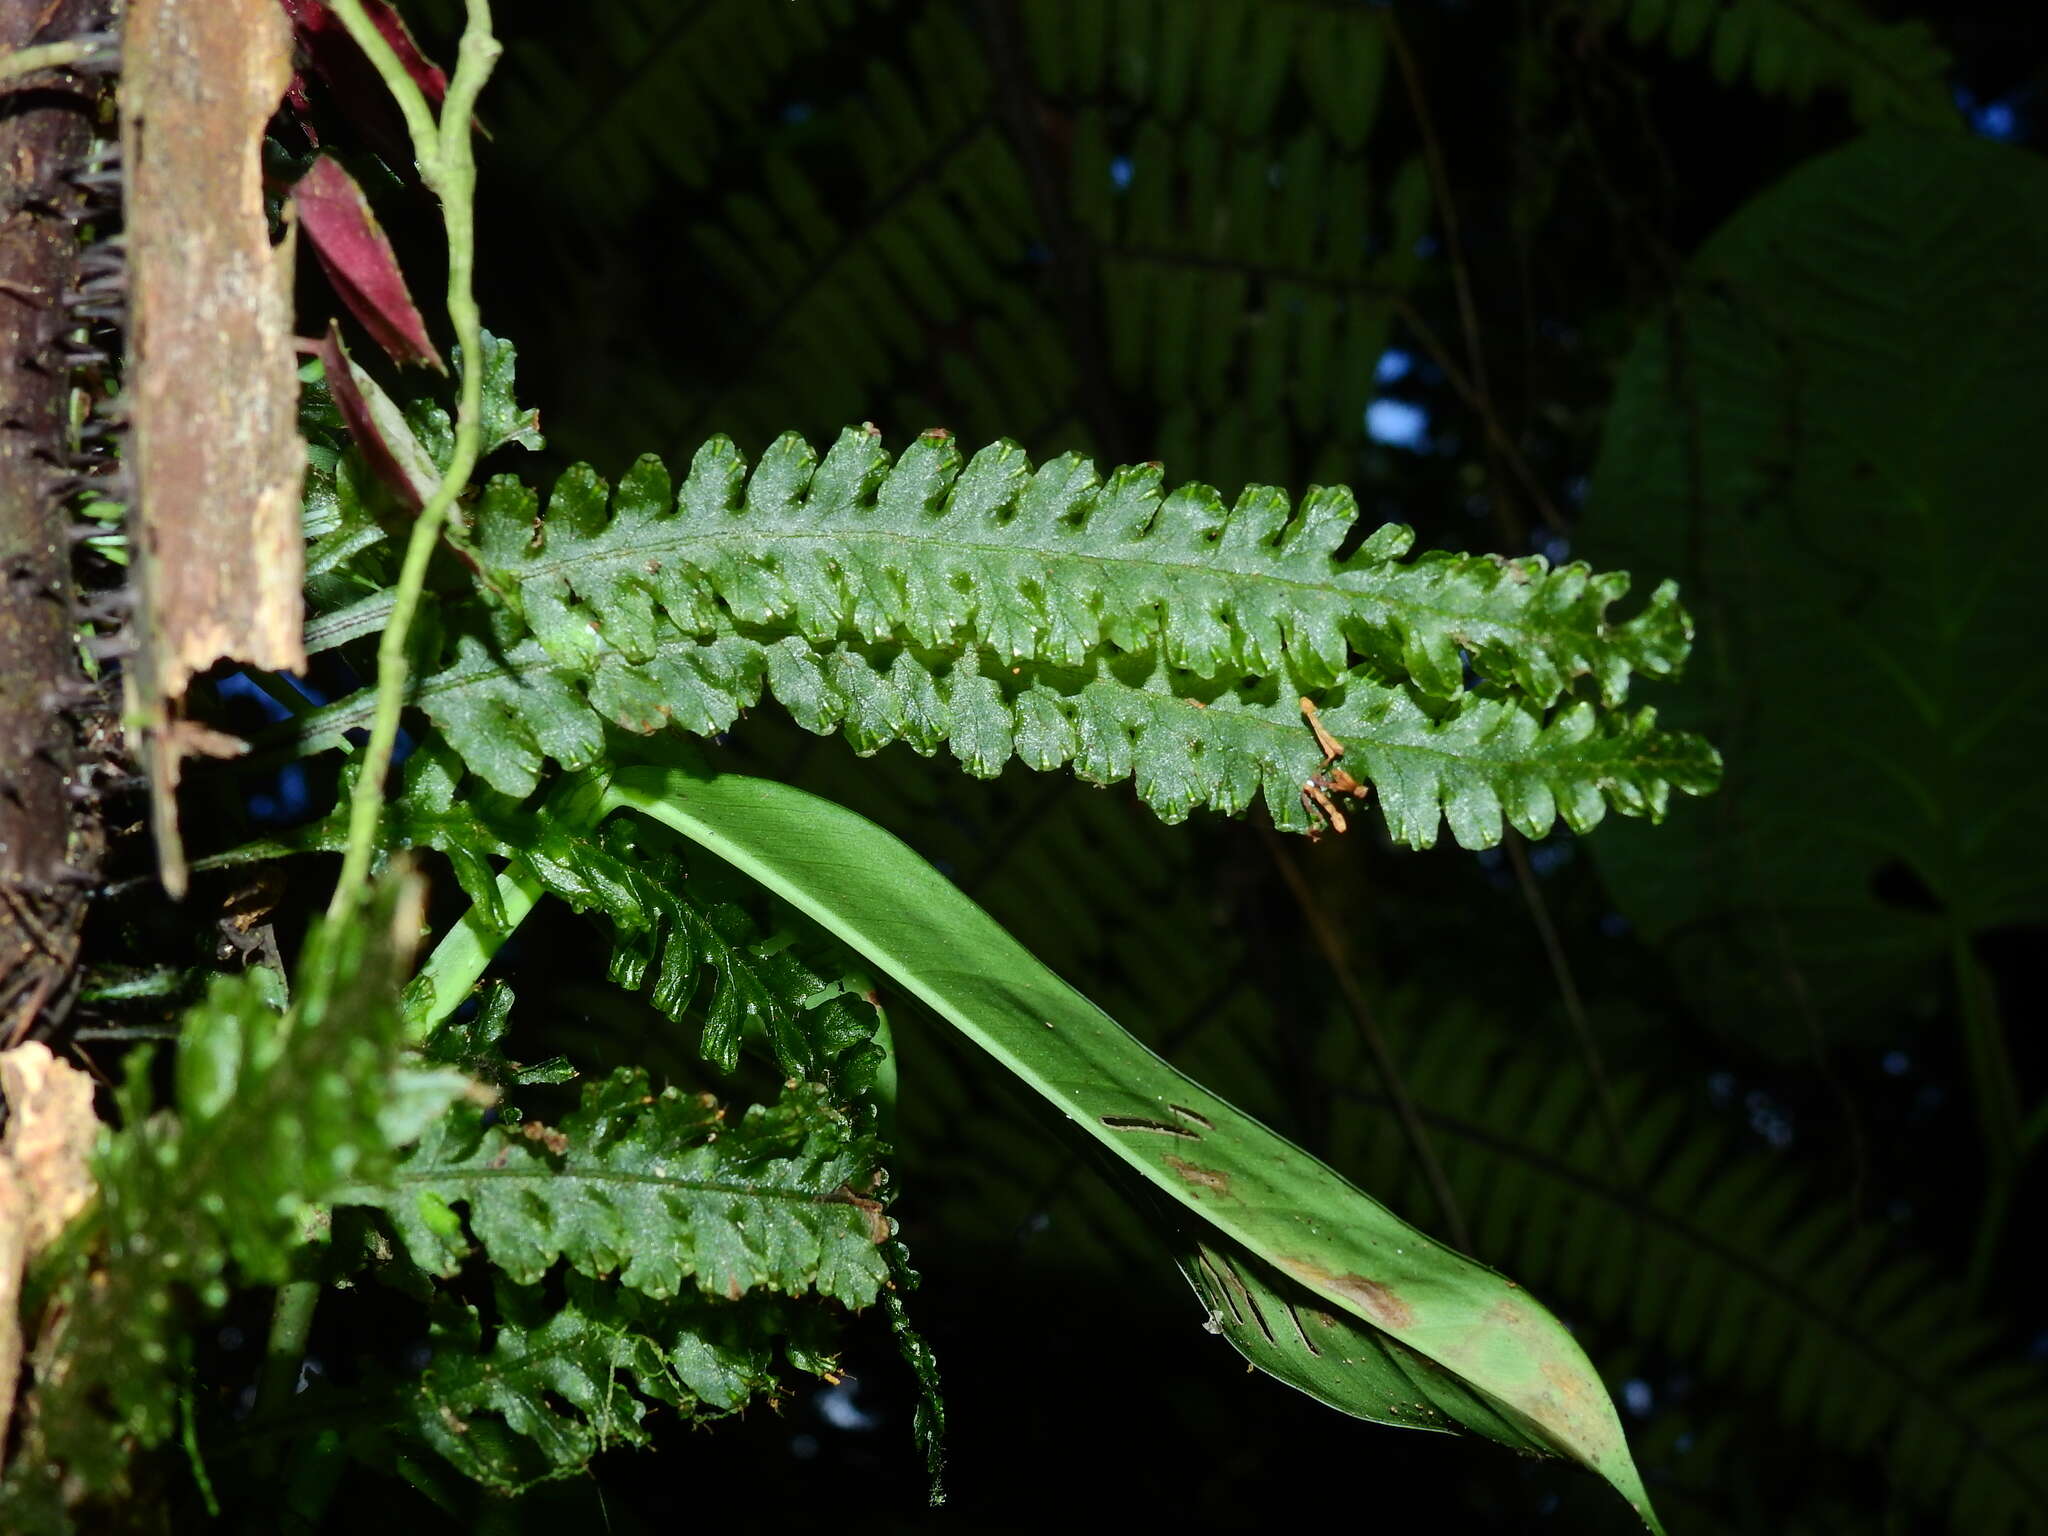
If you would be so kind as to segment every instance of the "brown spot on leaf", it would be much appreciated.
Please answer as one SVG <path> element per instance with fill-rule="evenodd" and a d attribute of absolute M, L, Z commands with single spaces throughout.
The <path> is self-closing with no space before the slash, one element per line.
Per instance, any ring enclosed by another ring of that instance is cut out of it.
<path fill-rule="evenodd" d="M 1541 1372 L 1549 1386 L 1562 1400 L 1567 1414 L 1575 1417 L 1588 1406 L 1588 1383 L 1583 1374 L 1572 1370 L 1564 1363 L 1546 1360 L 1541 1364 Z"/>
<path fill-rule="evenodd" d="M 1230 1181 L 1228 1175 L 1219 1171 L 1201 1167 L 1176 1156 L 1169 1155 L 1164 1160 L 1185 1182 L 1208 1189 L 1220 1196 L 1228 1197 L 1230 1193 Z"/>
<path fill-rule="evenodd" d="M 879 1246 L 891 1236 L 890 1224 L 881 1202 L 855 1193 L 850 1185 L 843 1185 L 826 1198 L 828 1203 L 838 1203 L 852 1206 L 861 1214 L 869 1240 Z"/>
<path fill-rule="evenodd" d="M 565 1155 L 569 1144 L 567 1135 L 538 1121 L 527 1121 L 521 1127 L 521 1133 L 528 1140 L 542 1143 L 550 1153 L 559 1156 Z"/>
<path fill-rule="evenodd" d="M 1396 1333 L 1412 1328 L 1415 1323 L 1414 1309 L 1389 1286 L 1355 1273 L 1336 1275 L 1306 1260 L 1280 1258 L 1280 1266 L 1313 1288 L 1339 1296 L 1354 1305 L 1360 1314 L 1375 1325 Z"/>

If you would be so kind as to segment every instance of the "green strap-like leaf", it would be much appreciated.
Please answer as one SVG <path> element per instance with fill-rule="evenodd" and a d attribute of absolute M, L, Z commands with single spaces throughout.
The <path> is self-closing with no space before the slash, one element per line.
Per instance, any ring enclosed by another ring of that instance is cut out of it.
<path fill-rule="evenodd" d="M 1528 1439 L 1583 1463 L 1615 1486 L 1653 1529 L 1657 1527 L 1611 1402 L 1583 1353 L 1558 1321 L 1522 1289 L 1407 1225 L 1333 1171 L 1175 1070 L 1055 976 L 912 849 L 852 812 L 788 786 L 741 776 L 668 768 L 624 770 L 611 781 L 607 803 L 647 814 L 709 848 L 821 923 L 964 1033 L 1189 1215 L 1331 1307 L 1441 1368 Z"/>
<path fill-rule="evenodd" d="M 1177 1245 L 1176 1260 L 1210 1314 L 1206 1325 L 1226 1338 L 1258 1368 L 1339 1410 L 1377 1423 L 1446 1432 L 1462 1429 L 1528 1453 L 1547 1454 L 1553 1447 L 1444 1367 L 1355 1316 L 1329 1307 L 1320 1297 L 1247 1250 L 1213 1235 Z"/>

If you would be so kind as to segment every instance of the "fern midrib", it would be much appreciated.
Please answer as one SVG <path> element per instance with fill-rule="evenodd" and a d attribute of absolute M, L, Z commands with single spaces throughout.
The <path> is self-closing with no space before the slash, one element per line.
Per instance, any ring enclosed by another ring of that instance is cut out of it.
<path fill-rule="evenodd" d="M 1399 588 L 1397 572 L 1416 569 L 1389 562 L 1376 569 L 1333 569 L 1330 582 L 1296 577 L 1264 569 L 1057 548 L 1044 543 L 1006 544 L 872 528 L 824 531 L 748 524 L 731 532 L 685 532 L 665 542 L 642 542 L 636 537 L 631 551 L 605 552 L 614 559 L 638 561 L 670 552 L 691 570 L 703 572 L 703 564 L 679 552 L 693 547 L 726 546 L 750 555 L 774 540 L 790 545 L 843 547 L 863 541 L 886 541 L 910 550 L 955 550 L 992 560 L 1032 556 L 1052 565 L 1066 563 L 1107 570 L 1138 569 L 1238 583 L 1259 583 L 1294 594 L 1303 592 L 1344 607 L 1361 595 L 1442 624 L 1463 645 L 1497 638 L 1525 644 L 1553 656 L 1563 648 L 1562 637 L 1582 632 L 1545 629 L 1489 617 L 1479 620 L 1498 634 L 1477 635 L 1458 627 L 1474 623 L 1475 615 L 1426 602 Z M 522 582 L 537 577 L 569 576 L 573 586 L 575 569 L 593 564 L 588 550 L 577 552 L 551 557 L 546 552 L 521 561 L 514 572 Z M 1602 620 L 1587 635 L 1592 642 L 1612 642 L 1615 628 Z M 1359 587 L 1340 585 L 1346 576 L 1364 578 Z M 1581 666 L 1569 675 L 1587 675 Z"/>
<path fill-rule="evenodd" d="M 407 701 L 418 708 L 434 695 L 458 693 L 476 677 L 512 675 L 519 678 L 558 672 L 584 679 L 589 673 L 545 655 L 516 658 L 500 654 L 489 668 L 458 674 L 453 664 L 423 680 Z M 301 751 L 325 750 L 324 739 L 368 725 L 375 699 L 360 694 L 283 724 L 293 728 L 275 739 Z M 1552 749 L 1513 759 L 1454 751 L 1440 746 L 1355 736 L 1355 746 L 1498 770 L 1520 765 L 1541 768 L 1548 777 L 1567 770 L 1574 760 Z M 1224 717 L 1267 732 L 1275 746 L 1260 766 L 1278 772 L 1289 756 L 1312 762 L 1317 759 L 1312 740 L 1296 720 L 1280 722 L 1250 710 L 1222 710 Z M 900 641 L 871 642 L 958 661 L 972 653 L 1001 668 L 1011 668 L 1017 660 L 977 643 L 954 646 L 908 645 Z M 1177 704 L 1186 708 L 1209 708 L 1177 696 L 1102 678 L 1086 679 L 1156 702 L 1161 709 Z M 706 642 L 679 634 L 646 657 L 627 661 L 633 667 L 645 667 L 676 647 L 702 647 Z M 1652 766 L 1663 760 L 1653 754 L 1597 758 L 1601 768 Z M 1077 669 L 1031 659 L 1039 674 L 1075 673 Z M 1614 738 L 1596 733 L 1574 746 L 1612 746 Z M 719 638 L 736 638 L 764 648 L 771 643 L 733 631 Z M 1347 675 L 1346 683 L 1373 687 L 1369 680 Z M 787 632 L 776 632 L 775 640 L 793 637 Z M 1061 692 L 1061 698 L 1074 698 L 1076 692 Z"/>
<path fill-rule="evenodd" d="M 477 1168 L 401 1169 L 393 1176 L 396 1184 L 449 1184 L 480 1180 L 521 1179 L 547 1183 L 551 1188 L 569 1182 L 670 1187 L 710 1194 L 734 1195 L 753 1199 L 820 1206 L 844 1206 L 855 1215 L 854 1208 L 832 1197 L 835 1192 L 819 1193 L 778 1186 L 758 1186 L 733 1181 L 700 1179 L 624 1171 L 598 1171 L 574 1169 L 518 1168 L 508 1166 L 501 1168 Z M 364 1190 L 351 1191 L 351 1203 L 365 1203 L 358 1198 Z"/>

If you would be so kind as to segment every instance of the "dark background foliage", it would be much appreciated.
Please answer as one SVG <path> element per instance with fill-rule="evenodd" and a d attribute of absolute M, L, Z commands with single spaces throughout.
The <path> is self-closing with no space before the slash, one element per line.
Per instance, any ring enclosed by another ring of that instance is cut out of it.
<path fill-rule="evenodd" d="M 1590 4 L 1356 6 L 1308 1 L 598 0 L 583 7 L 499 0 L 507 57 L 485 108 L 479 280 L 487 324 L 514 338 L 554 456 L 616 474 L 647 448 L 678 461 L 715 430 L 754 452 L 785 427 L 822 443 L 849 420 L 873 419 L 898 446 L 924 427 L 1165 465 L 1170 482 L 1352 483 L 1369 514 L 1416 524 L 1425 545 L 1570 555 L 1623 357 L 1676 291 L 1687 258 L 1744 203 L 1863 128 L 1848 91 L 1791 99 L 1672 51 Z M 1579 1329 L 1621 1403 L 1653 1494 L 1675 1531 L 1906 1531 L 1950 1529 L 1946 1485 L 1843 1426 L 1867 1386 L 1853 1372 L 1795 1364 L 1803 1332 L 1824 1333 L 1938 1418 L 1996 1397 L 2037 1429 L 2048 1401 L 2037 1376 L 1987 1376 L 2048 1352 L 2034 1291 L 2016 1258 L 2040 1176 L 2007 1181 L 2014 1226 L 1985 1238 L 1986 1158 L 1955 977 L 1985 976 L 2019 1104 L 2040 1099 L 2045 1063 L 2018 1027 L 2038 926 L 1972 935 L 1977 970 L 1934 967 L 1798 1016 L 1707 985 L 1602 885 L 1601 832 L 1480 853 L 1394 851 L 1371 831 L 1286 848 L 1256 823 L 1161 828 L 1132 797 L 1015 772 L 985 787 L 894 747 L 870 762 L 763 717 L 735 732 L 735 754 L 837 796 L 903 833 L 1110 1012 L 1419 1222 L 1527 1281 Z M 453 1514 L 471 1530 L 662 1529 L 713 1510 L 862 1529 L 1027 1527 L 1091 1517 L 1220 1529 L 1311 1515 L 1476 1530 L 1626 1530 L 1628 1514 L 1587 1477 L 1444 1439 L 1355 1425 L 1260 1377 L 1212 1337 L 1154 1235 L 1125 1215 L 1059 1128 L 935 1027 L 906 1016 L 901 1223 L 926 1278 L 916 1313 L 940 1352 L 951 1412 L 951 1507 L 929 1513 L 907 1428 L 915 1391 L 876 1318 L 855 1325 L 846 1383 L 719 1428 L 600 1458 L 589 1477 Z M 1949 63 L 1864 118 L 1948 114 L 1965 131 L 2037 152 L 2048 140 L 2048 29 L 2024 0 L 1880 9 L 1927 25 Z M 507 959 L 534 1054 L 697 1071 L 661 1019 L 600 986 L 601 960 L 566 943 L 520 944 Z M 1437 1145 L 1458 1212 L 1444 1211 L 1398 1137 L 1361 1032 L 1383 1038 Z M 425 1499 L 367 1478 L 340 1491 L 332 1528 L 441 1522 Z M 370 1303 L 325 1308 L 314 1347 L 339 1368 L 381 1346 Z M 387 213 L 421 291 L 432 292 L 430 210 L 410 229 L 401 194 Z M 1327 28 L 1328 57 L 1267 67 L 1266 32 Z M 1940 899 L 1911 868 L 1887 866 L 1873 899 L 1911 912 Z M 452 55 L 453 6 L 424 16 L 429 51 Z M 1826 656 L 1770 685 L 1826 688 Z M 1765 990 L 1803 987 L 1797 957 Z"/>

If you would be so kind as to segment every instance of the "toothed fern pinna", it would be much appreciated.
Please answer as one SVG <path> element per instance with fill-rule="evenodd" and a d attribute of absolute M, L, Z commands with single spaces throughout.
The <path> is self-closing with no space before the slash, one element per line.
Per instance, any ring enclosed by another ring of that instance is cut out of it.
<path fill-rule="evenodd" d="M 1261 797 L 1278 826 L 1308 831 L 1330 814 L 1304 787 L 1328 764 L 1300 704 L 1310 698 L 1399 842 L 1430 846 L 1443 819 L 1466 847 L 1491 847 L 1506 822 L 1539 837 L 1558 820 L 1585 831 L 1609 810 L 1660 817 L 1672 792 L 1710 789 L 1719 762 L 1699 739 L 1658 730 L 1653 708 L 1625 706 L 1632 677 L 1673 675 L 1689 648 L 1690 626 L 1668 583 L 1628 618 L 1613 615 L 1629 579 L 1568 563 L 1412 551 L 1410 530 L 1390 524 L 1359 542 L 1350 492 L 1316 488 L 1298 501 L 1254 485 L 1230 505 L 1206 485 L 1167 490 L 1156 463 L 1098 474 L 1071 454 L 1036 469 L 1008 442 L 964 458 L 946 432 L 926 432 L 893 463 L 873 428 L 853 428 L 824 457 L 787 435 L 752 470 L 724 438 L 704 445 L 679 489 L 659 461 L 643 457 L 612 491 L 585 466 L 563 475 L 545 505 L 519 481 L 500 476 L 477 497 L 463 544 L 486 604 L 456 616 L 447 653 L 413 695 L 469 765 L 501 793 L 531 793 L 547 759 L 577 769 L 605 756 L 605 726 L 718 735 L 767 696 L 813 732 L 840 730 L 863 752 L 902 740 L 927 755 L 946 744 L 968 773 L 992 777 L 1012 758 L 1102 784 L 1127 780 L 1169 822 L 1200 806 L 1235 814 Z M 311 713 L 294 727 L 301 746 L 330 745 L 368 716 L 359 699 Z"/>

